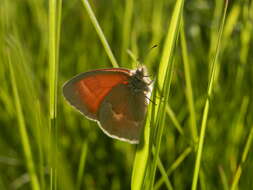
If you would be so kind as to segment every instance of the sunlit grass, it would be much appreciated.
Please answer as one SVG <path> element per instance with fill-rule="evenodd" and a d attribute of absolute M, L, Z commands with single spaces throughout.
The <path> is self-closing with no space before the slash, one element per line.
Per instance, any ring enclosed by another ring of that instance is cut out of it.
<path fill-rule="evenodd" d="M 54 190 L 58 189 L 57 182 L 57 162 L 58 152 L 57 145 L 58 141 L 57 122 L 57 118 L 58 88 L 59 84 L 58 82 L 59 52 L 61 25 L 61 10 L 62 4 L 61 0 L 57 1 L 58 0 L 49 0 L 49 20 L 48 24 L 49 32 L 48 30 L 49 36 L 49 40 L 48 44 L 49 54 L 48 60 L 49 64 L 49 75 L 48 79 L 49 89 L 49 131 L 50 141 L 49 145 L 50 149 L 50 190 Z"/>
<path fill-rule="evenodd" d="M 252 111 L 252 64 L 252 30 L 253 2 L 248 0 L 241 2 L 229 1 L 226 19 L 224 23 L 224 1 L 160 1 L 97 1 L 79 0 L 67 1 L 55 0 L 49 1 L 39 0 L 17 1 L 1 0 L 0 5 L 0 184 L 0 189 L 56 189 L 67 190 L 87 189 L 91 190 L 100 189 L 157 189 L 206 189 L 253 189 L 252 180 L 252 128 L 253 124 Z M 154 82 L 154 88 L 146 119 L 146 123 L 141 143 L 136 146 L 114 140 L 104 135 L 95 122 L 89 121 L 66 104 L 62 96 L 61 87 L 64 82 L 77 74 L 91 69 L 106 68 L 122 66 L 131 69 L 138 65 L 137 61 L 144 61 Z M 156 44 L 159 47 L 146 54 L 148 49 Z"/>
<path fill-rule="evenodd" d="M 35 165 L 32 154 L 31 147 L 26 125 L 25 122 L 24 115 L 22 109 L 23 109 L 20 101 L 20 97 L 18 92 L 16 79 L 15 74 L 11 60 L 10 55 L 10 53 L 8 53 L 8 60 L 10 72 L 11 82 L 12 87 L 14 96 L 15 106 L 16 111 L 18 120 L 19 132 L 21 139 L 23 149 L 26 161 L 27 169 L 29 173 L 31 180 L 31 185 L 32 189 L 37 190 L 41 189 L 40 188 L 40 185 L 38 179 L 38 177 L 35 170 Z"/>

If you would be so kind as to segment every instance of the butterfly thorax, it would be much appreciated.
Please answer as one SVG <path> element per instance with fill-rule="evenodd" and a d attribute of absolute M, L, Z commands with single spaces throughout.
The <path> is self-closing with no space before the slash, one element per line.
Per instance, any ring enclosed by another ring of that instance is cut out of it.
<path fill-rule="evenodd" d="M 150 86 L 149 88 L 150 82 L 150 81 L 149 77 L 145 75 L 145 68 L 143 67 L 141 67 L 136 70 L 135 70 L 130 74 L 132 74 L 128 81 L 129 83 L 130 88 L 133 89 L 134 92 L 143 92 L 145 94 L 150 92 Z"/>

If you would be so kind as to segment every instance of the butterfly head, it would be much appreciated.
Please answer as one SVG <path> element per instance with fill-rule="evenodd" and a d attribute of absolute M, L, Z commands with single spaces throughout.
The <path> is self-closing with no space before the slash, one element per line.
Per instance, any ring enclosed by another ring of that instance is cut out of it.
<path fill-rule="evenodd" d="M 134 91 L 137 92 L 144 92 L 145 94 L 150 92 L 151 90 L 151 86 L 150 88 L 151 81 L 147 74 L 146 68 L 143 66 L 136 69 L 137 70 L 132 70 L 130 79 L 129 84 Z"/>

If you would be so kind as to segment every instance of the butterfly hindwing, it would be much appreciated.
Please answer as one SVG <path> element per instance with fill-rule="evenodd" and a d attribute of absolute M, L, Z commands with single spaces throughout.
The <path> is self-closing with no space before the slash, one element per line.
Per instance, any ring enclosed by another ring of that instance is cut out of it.
<path fill-rule="evenodd" d="M 145 96 L 142 92 L 133 92 L 131 88 L 126 85 L 116 85 L 105 98 L 101 104 L 98 115 L 100 123 L 100 127 L 110 136 L 133 143 L 138 143 L 143 126 L 145 117 L 147 104 Z"/>

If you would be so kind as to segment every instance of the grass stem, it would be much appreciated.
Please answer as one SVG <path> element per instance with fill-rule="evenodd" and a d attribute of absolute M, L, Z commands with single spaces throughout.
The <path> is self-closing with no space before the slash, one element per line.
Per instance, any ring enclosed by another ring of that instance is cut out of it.
<path fill-rule="evenodd" d="M 203 149 L 207 121 L 210 103 L 210 99 L 213 87 L 214 78 L 217 65 L 217 61 L 219 53 L 220 47 L 220 43 L 222 35 L 224 25 L 225 21 L 228 4 L 228 0 L 226 0 L 225 3 L 224 11 L 223 15 L 222 20 L 219 31 L 218 38 L 216 46 L 216 51 L 213 59 L 211 65 L 211 75 L 210 77 L 208 89 L 207 96 L 204 108 L 201 126 L 200 137 L 200 139 L 198 145 L 197 156 L 195 161 L 194 176 L 193 174 L 192 190 L 196 190 L 197 189 L 197 185 L 200 168 L 201 161 Z"/>

